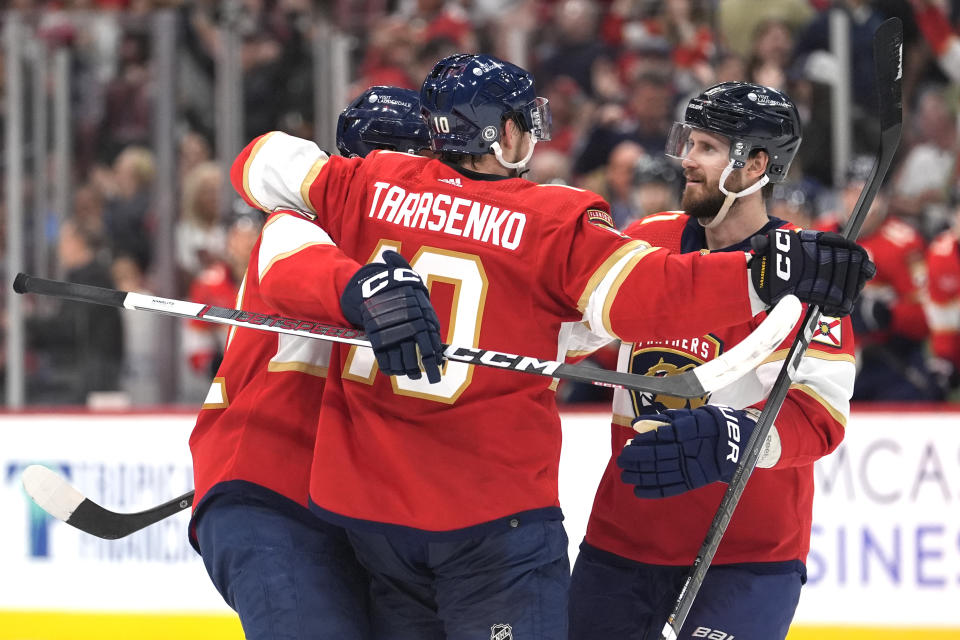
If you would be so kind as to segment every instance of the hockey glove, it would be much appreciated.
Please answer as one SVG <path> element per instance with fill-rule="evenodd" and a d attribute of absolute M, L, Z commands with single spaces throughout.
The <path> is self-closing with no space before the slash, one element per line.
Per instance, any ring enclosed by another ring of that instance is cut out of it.
<path fill-rule="evenodd" d="M 431 384 L 441 380 L 440 367 L 444 360 L 439 321 L 429 299 L 429 293 L 421 278 L 400 254 L 387 250 L 383 255 L 384 263 L 366 264 L 351 277 L 341 296 L 341 308 L 347 320 L 355 326 L 363 329 L 370 341 L 381 372 L 390 375 L 405 375 L 414 380 L 421 378 L 421 365 Z"/>
<path fill-rule="evenodd" d="M 746 445 L 756 423 L 756 410 L 743 411 L 717 405 L 706 405 L 696 409 L 669 410 L 652 416 L 644 416 L 634 421 L 634 429 L 639 432 L 623 449 L 616 462 L 623 470 L 621 477 L 624 483 L 634 485 L 634 494 L 640 498 L 657 498 L 673 496 L 719 481 L 729 482 L 746 450 Z M 780 444 L 776 428 L 772 426 L 758 466 L 771 467 L 780 457 Z"/>
<path fill-rule="evenodd" d="M 823 314 L 835 317 L 850 315 L 856 299 L 866 282 L 876 274 L 876 267 L 863 248 L 837 234 L 806 230 L 796 232 L 776 228 L 764 235 L 754 236 L 751 240 L 753 255 L 749 265 L 754 288 L 763 302 L 772 306 L 787 294 L 794 294 L 803 302 L 820 306 Z"/>

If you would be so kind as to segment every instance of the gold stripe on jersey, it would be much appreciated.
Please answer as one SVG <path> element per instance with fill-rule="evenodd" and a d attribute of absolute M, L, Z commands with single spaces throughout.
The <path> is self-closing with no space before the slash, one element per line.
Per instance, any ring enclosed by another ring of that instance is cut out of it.
<path fill-rule="evenodd" d="M 818 393 L 814 389 L 807 385 L 798 383 L 792 383 L 790 389 L 799 391 L 809 396 L 819 404 L 830 414 L 832 418 L 842 426 L 846 428 L 847 417 L 835 408 Z"/>
<path fill-rule="evenodd" d="M 229 406 L 229 400 L 227 395 L 225 377 L 219 376 L 213 379 L 212 383 L 201 409 L 221 409 Z"/>
<path fill-rule="evenodd" d="M 243 301 L 247 280 L 247 274 L 245 273 L 238 289 L 235 304 L 235 309 L 239 310 L 243 308 Z M 235 334 L 238 328 L 238 325 L 233 325 L 228 332 L 227 339 L 225 345 L 225 350 L 228 349 Z"/>
<path fill-rule="evenodd" d="M 632 429 L 632 422 L 634 418 L 629 416 L 625 416 L 614 414 L 612 418 L 612 423 L 620 426 Z"/>
<path fill-rule="evenodd" d="M 261 281 L 275 263 L 312 246 L 321 245 L 334 245 L 328 234 L 318 226 L 294 215 L 286 214 L 279 214 L 270 218 L 264 226 L 261 232 L 261 242 L 258 258 L 258 270 Z M 274 230 L 273 226 L 293 227 L 292 229 Z"/>
<path fill-rule="evenodd" d="M 309 193 L 310 188 L 322 169 L 330 158 L 324 154 L 313 164 L 307 173 L 300 187 L 300 194 L 303 201 L 310 209 L 316 215 L 316 209 L 310 200 Z"/>
<path fill-rule="evenodd" d="M 642 225 L 650 222 L 663 221 L 670 221 L 679 218 L 682 212 L 678 212 L 676 213 L 671 213 L 657 214 L 644 217 L 638 223 Z"/>
<path fill-rule="evenodd" d="M 245 195 L 262 210 L 269 211 L 252 194 L 249 184 L 249 173 L 252 162 L 264 144 L 277 133 L 271 132 L 262 136 L 253 147 L 244 164 L 243 171 L 243 187 Z"/>
<path fill-rule="evenodd" d="M 623 268 L 620 271 L 609 288 L 604 300 L 602 312 L 602 320 L 604 329 L 608 335 L 616 336 L 612 328 L 610 318 L 610 311 L 613 303 L 623 282 L 630 274 L 640 261 L 652 252 L 660 250 L 660 247 L 648 247 L 630 258 Z"/>
<path fill-rule="evenodd" d="M 823 360 L 848 362 L 852 364 L 856 363 L 854 355 L 846 353 L 832 353 L 813 349 L 809 349 L 804 353 L 803 358 L 811 358 Z M 784 360 L 790 349 L 781 349 L 774 352 L 763 361 L 761 365 Z"/>
<path fill-rule="evenodd" d="M 268 363 L 268 372 L 285 372 L 292 371 L 304 373 L 316 377 L 326 378 L 328 374 L 328 367 L 304 362 L 274 362 L 272 361 Z"/>
<path fill-rule="evenodd" d="M 650 245 L 644 241 L 634 240 L 621 246 L 610 255 L 591 276 L 588 281 L 586 286 L 578 299 L 577 305 L 578 311 L 585 312 L 591 296 L 608 273 L 624 256 L 633 251 L 640 249 L 649 249 Z"/>

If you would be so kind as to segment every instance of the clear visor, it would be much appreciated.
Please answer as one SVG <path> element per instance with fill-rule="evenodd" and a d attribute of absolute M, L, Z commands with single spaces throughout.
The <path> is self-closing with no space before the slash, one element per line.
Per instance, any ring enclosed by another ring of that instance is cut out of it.
<path fill-rule="evenodd" d="M 669 157 L 679 160 L 683 160 L 689 152 L 692 145 L 690 139 L 690 135 L 693 129 L 689 124 L 679 122 L 675 122 L 668 136 L 665 149 L 665 154 Z"/>
<path fill-rule="evenodd" d="M 550 141 L 552 132 L 552 117 L 548 99 L 543 97 L 537 97 L 523 108 L 530 126 L 530 134 L 538 141 Z"/>

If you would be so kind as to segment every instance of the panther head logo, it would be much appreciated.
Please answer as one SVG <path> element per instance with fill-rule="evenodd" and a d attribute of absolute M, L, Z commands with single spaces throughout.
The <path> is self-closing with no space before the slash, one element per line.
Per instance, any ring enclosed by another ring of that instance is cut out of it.
<path fill-rule="evenodd" d="M 652 409 L 656 411 L 661 411 L 669 409 L 694 409 L 706 404 L 707 396 L 689 399 L 648 392 L 636 392 L 641 408 Z M 663 377 L 681 374 L 695 367 L 694 363 L 688 364 L 681 367 L 667 362 L 661 357 L 658 362 L 649 368 L 644 375 L 655 377 Z"/>

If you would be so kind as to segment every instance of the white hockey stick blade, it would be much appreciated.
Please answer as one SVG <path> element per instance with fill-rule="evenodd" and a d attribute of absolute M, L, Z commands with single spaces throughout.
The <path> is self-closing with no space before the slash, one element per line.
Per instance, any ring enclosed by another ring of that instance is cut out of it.
<path fill-rule="evenodd" d="M 783 298 L 769 311 L 767 316 L 755 330 L 739 343 L 717 358 L 697 367 L 693 370 L 706 392 L 711 393 L 734 382 L 758 366 L 772 354 L 789 335 L 799 320 L 803 309 L 802 304 L 796 296 L 788 295 Z"/>
<path fill-rule="evenodd" d="M 52 516 L 62 521 L 66 522 L 85 498 L 59 474 L 41 465 L 30 465 L 23 472 L 21 478 L 24 489 L 37 505 Z"/>

